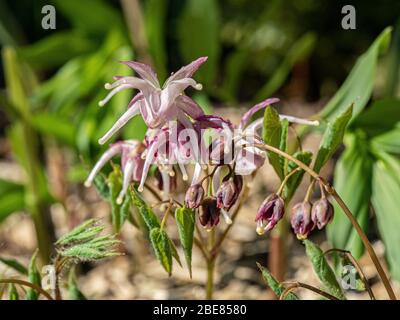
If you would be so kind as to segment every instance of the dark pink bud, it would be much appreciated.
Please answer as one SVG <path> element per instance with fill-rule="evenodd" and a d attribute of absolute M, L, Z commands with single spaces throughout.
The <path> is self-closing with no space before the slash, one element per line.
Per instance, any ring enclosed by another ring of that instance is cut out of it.
<path fill-rule="evenodd" d="M 217 206 L 220 208 L 225 208 L 228 210 L 235 204 L 238 198 L 242 188 L 243 184 L 243 180 L 242 176 L 236 175 L 232 178 L 228 178 L 228 180 L 224 181 L 221 185 L 217 191 L 216 195 L 217 201 Z"/>
<path fill-rule="evenodd" d="M 322 197 L 320 200 L 316 201 L 313 205 L 311 214 L 311 218 L 314 223 L 318 228 L 320 230 L 326 226 L 326 225 L 332 221 L 334 213 L 334 209 L 332 204 L 328 201 L 326 197 Z"/>
<path fill-rule="evenodd" d="M 291 223 L 293 229 L 298 239 L 302 240 L 307 238 L 309 234 L 313 229 L 315 225 L 311 218 L 311 204 L 308 202 L 302 202 L 297 204 L 292 208 Z"/>
<path fill-rule="evenodd" d="M 175 170 L 173 168 L 171 173 L 164 173 L 164 177 L 158 168 L 155 173 L 156 183 L 157 188 L 162 191 L 168 190 L 168 194 L 176 190 L 177 185 L 177 181 L 176 174 Z M 166 180 L 169 181 L 169 189 L 164 187 L 165 181 Z M 169 178 L 165 179 L 167 174 Z"/>
<path fill-rule="evenodd" d="M 282 218 L 284 214 L 284 201 L 281 197 L 276 194 L 271 194 L 265 199 L 258 210 L 255 220 L 257 224 L 257 233 L 261 235 L 261 234 L 274 228 L 274 227 Z"/>
<path fill-rule="evenodd" d="M 203 226 L 209 229 L 210 229 L 215 226 L 219 223 L 221 211 L 217 206 L 217 202 L 215 198 L 212 198 L 208 197 L 210 198 L 205 198 L 201 203 L 201 204 L 199 208 L 199 220 L 202 225 Z"/>
<path fill-rule="evenodd" d="M 190 186 L 187 191 L 185 197 L 185 203 L 187 207 L 192 209 L 197 208 L 198 208 L 203 198 L 204 194 L 204 190 L 201 184 L 195 184 L 191 186 Z"/>

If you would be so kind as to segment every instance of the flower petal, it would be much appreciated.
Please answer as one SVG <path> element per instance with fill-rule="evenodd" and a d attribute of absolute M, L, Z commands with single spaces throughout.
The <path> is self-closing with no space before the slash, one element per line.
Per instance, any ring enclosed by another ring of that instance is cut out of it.
<path fill-rule="evenodd" d="M 191 118 L 196 119 L 204 115 L 204 111 L 202 109 L 194 100 L 187 96 L 182 94 L 183 95 L 178 96 L 175 102 L 178 108 L 182 109 L 185 113 L 191 117 Z"/>
<path fill-rule="evenodd" d="M 160 85 L 158 80 L 157 75 L 150 66 L 145 64 L 134 61 L 121 61 L 121 63 L 122 63 L 129 66 L 130 67 L 136 72 L 145 80 L 146 80 L 156 88 L 160 88 Z"/>
<path fill-rule="evenodd" d="M 166 81 L 164 85 L 164 87 L 168 86 L 170 82 L 186 78 L 192 77 L 192 76 L 198 69 L 208 58 L 209 57 L 200 57 L 189 64 L 183 67 L 176 72 L 171 75 Z"/>
<path fill-rule="evenodd" d="M 242 129 L 244 128 L 254 113 L 266 107 L 271 104 L 279 102 L 279 99 L 277 98 L 269 98 L 257 104 L 248 110 L 243 116 L 240 123 L 239 128 Z"/>

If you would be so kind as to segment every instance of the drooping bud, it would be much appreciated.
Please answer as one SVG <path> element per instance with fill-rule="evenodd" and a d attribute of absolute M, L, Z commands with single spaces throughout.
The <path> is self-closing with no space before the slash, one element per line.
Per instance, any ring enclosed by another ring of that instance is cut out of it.
<path fill-rule="evenodd" d="M 177 184 L 177 178 L 175 172 L 176 171 L 172 168 L 168 173 L 165 169 L 162 173 L 159 169 L 156 170 L 155 175 L 156 181 L 156 185 L 159 190 L 164 191 L 168 190 L 167 194 L 168 193 L 171 193 L 176 190 Z M 170 185 L 165 185 L 167 183 Z"/>
<path fill-rule="evenodd" d="M 257 224 L 257 230 L 256 228 L 257 233 L 261 235 L 267 231 L 269 231 L 274 228 L 274 227 L 282 218 L 284 214 L 284 201 L 281 197 L 276 194 L 271 194 L 265 199 L 258 210 L 255 220 Z"/>
<path fill-rule="evenodd" d="M 312 207 L 311 218 L 314 223 L 318 228 L 320 230 L 326 226 L 326 225 L 332 221 L 334 213 L 334 208 L 333 206 L 325 196 L 322 197 L 322 198 L 314 203 Z"/>
<path fill-rule="evenodd" d="M 295 205 L 292 209 L 291 221 L 291 225 L 298 239 L 303 240 L 307 238 L 309 234 L 313 229 L 315 225 L 311 218 L 311 205 L 308 201 L 304 201 Z"/>
<path fill-rule="evenodd" d="M 225 208 L 228 210 L 235 204 L 238 198 L 242 188 L 243 184 L 243 180 L 242 176 L 236 175 L 232 178 L 229 178 L 221 184 L 219 188 L 216 193 L 217 203 L 218 208 Z"/>
<path fill-rule="evenodd" d="M 219 223 L 221 211 L 217 206 L 217 202 L 215 198 L 208 197 L 203 200 L 199 208 L 199 220 L 202 225 L 203 226 L 208 229 L 210 229 L 215 226 Z"/>
<path fill-rule="evenodd" d="M 187 191 L 185 197 L 185 201 L 186 207 L 190 208 L 191 209 L 198 208 L 204 196 L 204 190 L 201 184 L 195 184 L 191 186 L 190 186 Z"/>

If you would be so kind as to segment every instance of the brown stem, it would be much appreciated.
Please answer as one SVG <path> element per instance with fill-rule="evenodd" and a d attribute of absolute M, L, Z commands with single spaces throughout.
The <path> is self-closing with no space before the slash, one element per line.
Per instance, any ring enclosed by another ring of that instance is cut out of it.
<path fill-rule="evenodd" d="M 381 279 L 389 296 L 391 300 L 396 300 L 396 297 L 388 279 L 370 242 L 357 221 L 347 206 L 341 198 L 337 193 L 333 187 L 332 187 L 316 172 L 308 166 L 294 157 L 281 150 L 266 144 L 254 144 L 255 147 L 278 154 L 288 159 L 296 164 L 314 178 L 320 181 L 324 186 L 326 191 L 332 196 L 342 209 L 353 226 L 356 230 L 369 254 L 371 259 L 374 264 Z"/>
<path fill-rule="evenodd" d="M 286 297 L 293 291 L 298 288 L 304 288 L 314 292 L 331 300 L 339 300 L 339 299 L 332 295 L 315 287 L 309 285 L 304 283 L 299 282 L 295 282 L 288 286 L 282 293 L 279 298 L 279 300 L 285 300 Z"/>
<path fill-rule="evenodd" d="M 371 299 L 374 300 L 376 299 L 372 290 L 364 273 L 361 267 L 357 261 L 353 256 L 350 251 L 339 249 L 333 248 L 324 252 L 324 256 L 332 252 L 338 252 L 346 256 L 350 261 L 356 269 L 360 277 L 363 282 L 366 289 Z"/>
<path fill-rule="evenodd" d="M 157 190 L 156 190 L 151 186 L 147 183 L 146 184 L 145 182 L 144 187 L 150 191 L 155 198 L 161 202 L 162 200 L 163 202 L 163 200 L 160 195 L 158 191 L 157 193 Z"/>
<path fill-rule="evenodd" d="M 50 294 L 40 287 L 34 284 L 27 281 L 22 280 L 18 279 L 0 279 L 0 283 L 4 283 L 6 284 L 11 283 L 29 287 L 35 290 L 40 294 L 41 294 L 47 298 L 49 300 L 54 300 L 51 296 Z"/>

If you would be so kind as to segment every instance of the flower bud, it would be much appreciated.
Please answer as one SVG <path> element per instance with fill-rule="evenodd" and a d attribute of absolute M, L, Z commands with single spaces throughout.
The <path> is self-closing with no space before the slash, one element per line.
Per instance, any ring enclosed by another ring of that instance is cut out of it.
<path fill-rule="evenodd" d="M 187 207 L 191 209 L 198 208 L 203 198 L 204 194 L 204 190 L 201 184 L 195 184 L 191 186 L 190 186 L 187 191 L 185 197 L 185 201 L 186 207 Z"/>
<path fill-rule="evenodd" d="M 316 201 L 313 205 L 311 214 L 311 218 L 314 223 L 320 230 L 332 221 L 334 213 L 334 209 L 332 204 L 330 203 L 326 197 L 322 197 L 320 200 Z"/>
<path fill-rule="evenodd" d="M 212 198 L 208 197 L 203 200 L 199 208 L 199 220 L 202 225 L 208 229 L 210 229 L 219 223 L 219 222 L 221 211 L 217 206 L 217 202 L 215 198 Z"/>
<path fill-rule="evenodd" d="M 281 197 L 276 194 L 271 194 L 265 199 L 258 210 L 255 220 L 257 224 L 257 233 L 261 235 L 265 232 L 273 229 L 280 219 L 281 220 L 284 214 L 284 201 Z"/>
<path fill-rule="evenodd" d="M 311 205 L 308 201 L 306 202 L 302 202 L 295 205 L 292 209 L 291 221 L 291 225 L 298 239 L 302 240 L 307 238 L 309 234 L 313 229 L 315 225 L 311 218 Z"/>
<path fill-rule="evenodd" d="M 235 204 L 238 198 L 242 188 L 243 184 L 243 180 L 242 176 L 236 175 L 232 178 L 228 178 L 228 180 L 224 181 L 218 189 L 216 193 L 217 203 L 218 208 L 225 208 L 228 210 Z"/>
<path fill-rule="evenodd" d="M 177 186 L 177 179 L 174 168 L 169 172 L 168 172 L 164 170 L 163 173 L 157 168 L 155 172 L 156 183 L 155 183 L 157 188 L 161 191 L 166 191 L 167 194 L 171 193 L 175 191 Z"/>

